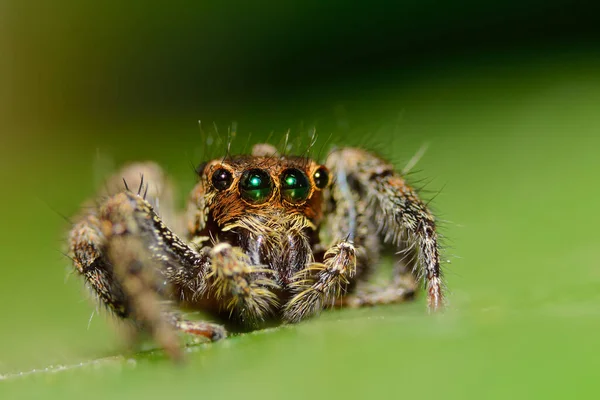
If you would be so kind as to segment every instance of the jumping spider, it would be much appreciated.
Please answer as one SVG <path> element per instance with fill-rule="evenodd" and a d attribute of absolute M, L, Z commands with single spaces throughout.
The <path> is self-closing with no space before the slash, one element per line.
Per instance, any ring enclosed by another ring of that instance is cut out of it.
<path fill-rule="evenodd" d="M 343 148 L 332 151 L 323 165 L 307 157 L 280 155 L 272 145 L 260 144 L 253 147 L 251 155 L 230 156 L 210 161 L 198 167 L 199 181 L 191 192 L 187 210 L 187 225 L 184 229 L 170 206 L 171 188 L 160 168 L 152 163 L 130 165 L 113 177 L 97 203 L 90 203 L 69 232 L 69 253 L 76 269 L 109 310 L 121 318 L 133 322 L 137 329 L 150 332 L 156 341 L 174 358 L 181 356 L 176 330 L 183 331 L 213 340 L 224 338 L 227 332 L 221 325 L 184 319 L 176 306 L 203 310 L 250 329 L 258 327 L 266 320 L 294 323 L 316 314 L 327 306 L 354 307 L 400 302 L 412 298 L 421 279 L 425 287 L 430 311 L 443 307 L 439 252 L 435 221 L 427 206 L 390 163 L 360 148 Z M 380 253 L 387 248 L 395 254 L 396 264 L 391 282 L 383 287 L 368 286 L 365 281 L 378 265 Z"/>

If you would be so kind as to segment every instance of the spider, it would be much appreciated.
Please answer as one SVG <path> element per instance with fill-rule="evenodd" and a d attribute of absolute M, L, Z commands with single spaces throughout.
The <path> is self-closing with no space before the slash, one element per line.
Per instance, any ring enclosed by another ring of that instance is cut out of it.
<path fill-rule="evenodd" d="M 149 332 L 157 343 L 174 359 L 182 356 L 177 330 L 211 340 L 223 339 L 227 334 L 224 327 L 215 323 L 186 319 L 180 309 L 187 308 L 202 310 L 218 317 L 228 325 L 255 329 L 270 321 L 294 323 L 317 314 L 326 307 L 358 307 L 400 302 L 413 298 L 419 282 L 424 282 L 429 310 L 439 310 L 444 304 L 437 231 L 434 217 L 426 205 L 389 162 L 361 148 L 341 148 L 331 151 L 323 165 L 307 157 L 282 155 L 270 144 L 257 144 L 249 155 L 228 156 L 201 164 L 197 169 L 199 180 L 189 196 L 185 224 L 172 209 L 172 187 L 158 165 L 151 163 L 131 164 L 111 178 L 96 202 L 88 205 L 73 225 L 69 235 L 69 253 L 75 268 L 103 304 L 118 317 L 131 322 L 140 331 Z M 384 286 L 369 284 L 369 277 L 379 264 L 380 253 L 387 250 L 396 256 L 392 279 Z"/>

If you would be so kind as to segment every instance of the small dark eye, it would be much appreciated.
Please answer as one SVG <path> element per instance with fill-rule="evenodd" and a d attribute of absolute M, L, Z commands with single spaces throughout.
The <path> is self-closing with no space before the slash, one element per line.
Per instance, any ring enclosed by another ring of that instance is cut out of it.
<path fill-rule="evenodd" d="M 242 198 L 250 202 L 257 204 L 264 202 L 270 198 L 273 190 L 273 183 L 268 173 L 260 169 L 252 169 L 244 172 L 240 180 L 239 187 Z"/>
<path fill-rule="evenodd" d="M 317 188 L 322 189 L 323 189 L 328 185 L 329 181 L 329 174 L 328 170 L 324 167 L 319 167 L 315 172 L 313 176 L 314 181 Z"/>
<path fill-rule="evenodd" d="M 291 203 L 296 203 L 304 201 L 308 197 L 310 186 L 307 176 L 301 171 L 297 169 L 287 169 L 281 176 L 281 188 L 284 199 Z"/>
<path fill-rule="evenodd" d="M 211 180 L 212 184 L 216 189 L 221 191 L 225 190 L 231 186 L 233 179 L 231 172 L 223 168 L 218 168 L 213 174 Z"/>

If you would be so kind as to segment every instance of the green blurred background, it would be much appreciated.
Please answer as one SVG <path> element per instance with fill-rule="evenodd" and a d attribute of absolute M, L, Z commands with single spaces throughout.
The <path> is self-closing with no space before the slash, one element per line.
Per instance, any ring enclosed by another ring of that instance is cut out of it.
<path fill-rule="evenodd" d="M 0 199 L 0 378 L 0 398 L 130 397 L 359 398 L 437 397 L 454 398 L 593 398 L 598 388 L 600 309 L 600 255 L 597 206 L 600 139 L 600 30 L 592 1 L 523 1 L 442 3 L 430 1 L 306 2 L 168 2 L 11 1 L 0 2 L 0 176 L 3 184 Z M 271 137 L 277 143 L 288 128 L 295 141 L 315 127 L 320 136 L 317 148 L 351 144 L 376 149 L 402 167 L 425 142 L 430 145 L 413 179 L 426 179 L 435 198 L 433 205 L 442 222 L 450 306 L 443 315 L 428 316 L 422 297 L 413 304 L 352 311 L 333 311 L 296 326 L 229 339 L 216 345 L 192 347 L 185 367 L 177 369 L 158 352 L 132 356 L 104 312 L 87 323 L 94 308 L 62 253 L 68 225 L 59 214 L 72 215 L 109 172 L 128 160 L 157 159 L 180 185 L 180 205 L 195 181 L 191 166 L 201 161 L 203 150 L 197 120 L 208 130 L 226 131 L 237 120 L 236 148 Z M 58 366 L 79 366 L 54 373 Z"/>

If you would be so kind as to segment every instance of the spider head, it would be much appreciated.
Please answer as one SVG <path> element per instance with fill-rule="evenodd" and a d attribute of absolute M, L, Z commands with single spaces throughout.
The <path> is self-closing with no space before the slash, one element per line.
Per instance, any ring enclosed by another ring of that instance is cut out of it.
<path fill-rule="evenodd" d="M 305 158 L 274 155 L 244 155 L 225 159 L 214 160 L 206 164 L 199 170 L 205 191 L 205 203 L 218 225 L 222 226 L 248 216 L 258 216 L 271 220 L 284 216 L 304 216 L 313 224 L 317 224 L 322 215 L 323 191 L 329 186 L 331 181 L 328 170 L 323 166 L 310 159 Z"/>

